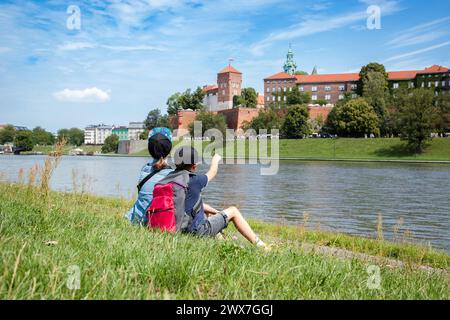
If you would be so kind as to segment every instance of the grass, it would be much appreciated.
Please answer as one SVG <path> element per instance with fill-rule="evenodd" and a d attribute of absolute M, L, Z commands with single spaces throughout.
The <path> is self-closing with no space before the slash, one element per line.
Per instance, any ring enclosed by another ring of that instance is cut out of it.
<path fill-rule="evenodd" d="M 337 160 L 341 159 L 356 160 L 395 160 L 428 161 L 450 161 L 450 138 L 436 138 L 432 140 L 428 148 L 421 154 L 414 154 L 410 152 L 405 148 L 405 144 L 397 138 L 387 139 L 363 139 L 339 138 L 337 139 L 315 139 L 293 140 L 280 140 L 279 148 L 279 156 L 282 158 L 297 158 L 310 159 Z M 131 155 L 138 156 L 148 156 L 148 150 L 143 150 Z M 248 141 L 246 144 L 246 150 L 248 150 Z M 270 140 L 267 145 L 270 147 Z M 208 145 L 205 141 L 204 146 Z"/>
<path fill-rule="evenodd" d="M 68 155 L 70 151 L 74 149 L 79 148 L 83 149 L 83 151 L 88 153 L 90 152 L 94 153 L 97 152 L 101 152 L 101 146 L 93 145 L 84 145 L 77 147 L 78 146 L 65 145 L 63 148 L 62 152 L 64 155 Z M 55 146 L 35 146 L 32 151 L 28 152 L 22 152 L 23 155 L 30 154 L 38 152 L 40 152 L 45 155 L 47 155 L 51 152 L 53 151 Z"/>
<path fill-rule="evenodd" d="M 257 221 L 250 221 L 262 238 L 276 237 L 279 245 L 269 254 L 239 240 L 220 241 L 211 239 L 199 239 L 192 236 L 166 234 L 131 225 L 121 217 L 131 205 L 131 201 L 98 197 L 80 193 L 58 193 L 33 186 L 33 180 L 28 184 L 0 184 L 0 299 L 264 299 L 449 299 L 449 279 L 447 274 L 419 271 L 411 264 L 400 270 L 381 265 L 381 289 L 368 289 L 368 264 L 358 259 L 347 260 L 303 251 L 295 244 L 304 241 L 345 248 L 376 255 L 394 257 L 403 260 L 448 269 L 450 256 L 428 248 L 312 231 L 304 227 L 272 225 Z M 68 289 L 74 266 L 80 270 L 80 290 Z"/>

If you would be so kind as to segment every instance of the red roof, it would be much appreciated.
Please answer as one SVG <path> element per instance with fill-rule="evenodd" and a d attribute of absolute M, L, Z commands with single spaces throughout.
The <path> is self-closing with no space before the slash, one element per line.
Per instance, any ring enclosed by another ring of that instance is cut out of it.
<path fill-rule="evenodd" d="M 219 70 L 219 74 L 226 73 L 235 73 L 242 74 L 242 73 L 230 65 L 228 66 L 220 71 Z"/>
<path fill-rule="evenodd" d="M 204 86 L 202 90 L 206 93 L 207 92 L 213 91 L 218 89 L 218 86 L 216 85 L 207 85 L 205 86 Z"/>
<path fill-rule="evenodd" d="M 285 72 L 281 72 L 264 79 L 265 80 L 274 80 L 295 79 L 296 77 Z"/>
<path fill-rule="evenodd" d="M 389 78 L 389 80 L 403 80 L 414 79 L 416 76 L 420 71 L 416 70 L 417 71 L 396 71 L 388 72 Z"/>
<path fill-rule="evenodd" d="M 296 76 L 297 80 L 297 83 L 320 83 L 341 82 L 358 81 L 359 79 L 359 74 L 357 73 L 349 73 L 347 74 L 327 74 L 305 75 L 298 75 Z"/>
<path fill-rule="evenodd" d="M 417 73 L 442 73 L 449 72 L 449 69 L 445 67 L 438 65 L 434 65 L 430 67 L 423 70 Z"/>

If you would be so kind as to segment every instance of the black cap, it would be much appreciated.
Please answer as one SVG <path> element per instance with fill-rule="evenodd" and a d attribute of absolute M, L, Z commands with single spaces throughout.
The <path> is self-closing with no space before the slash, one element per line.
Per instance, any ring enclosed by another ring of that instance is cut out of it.
<path fill-rule="evenodd" d="M 154 135 L 148 139 L 148 150 L 151 156 L 155 159 L 165 158 L 169 155 L 172 148 L 172 142 L 164 135 L 159 133 Z"/>

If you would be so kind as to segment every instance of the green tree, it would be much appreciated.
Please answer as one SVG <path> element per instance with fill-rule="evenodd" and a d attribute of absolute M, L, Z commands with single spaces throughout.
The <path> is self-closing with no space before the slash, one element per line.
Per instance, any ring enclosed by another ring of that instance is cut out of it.
<path fill-rule="evenodd" d="M 169 119 L 167 115 L 162 115 L 160 109 L 156 109 L 152 110 L 148 113 L 147 117 L 144 122 L 145 127 L 149 130 L 150 130 L 156 127 L 170 127 Z"/>
<path fill-rule="evenodd" d="M 300 70 L 298 71 L 297 71 L 293 74 L 296 75 L 308 75 L 308 72 Z"/>
<path fill-rule="evenodd" d="M 55 141 L 54 135 L 53 134 L 38 126 L 39 127 L 35 127 L 32 131 L 32 135 L 33 143 L 35 145 L 53 145 Z"/>
<path fill-rule="evenodd" d="M 449 132 L 450 132 L 450 94 L 441 92 L 435 99 L 435 104 L 437 113 L 435 121 L 433 125 L 437 133 L 443 134 Z"/>
<path fill-rule="evenodd" d="M 217 114 L 210 112 L 204 111 L 202 111 L 197 114 L 195 121 L 200 121 L 202 124 L 202 135 L 204 135 L 207 130 L 215 128 L 221 132 L 222 132 L 223 136 L 225 136 L 227 126 L 225 117 L 221 114 Z M 189 130 L 192 136 L 193 134 L 194 136 L 194 123 L 189 124 Z"/>
<path fill-rule="evenodd" d="M 14 140 L 14 146 L 19 149 L 22 149 L 22 151 L 30 151 L 32 150 L 34 145 L 33 142 L 32 136 L 32 132 L 27 130 L 19 130 L 21 131 L 17 131 Z"/>
<path fill-rule="evenodd" d="M 249 122 L 243 122 L 243 130 L 254 129 L 257 133 L 262 130 L 280 129 L 282 124 L 282 119 L 278 111 L 277 113 L 273 108 L 269 108 L 259 112 L 258 116 L 254 118 Z"/>
<path fill-rule="evenodd" d="M 205 94 L 201 88 L 197 86 L 197 89 L 193 92 L 191 92 L 191 89 L 188 89 L 183 93 L 179 96 L 178 102 L 181 107 L 186 110 L 189 109 L 196 111 L 195 110 L 204 110 L 203 101 Z"/>
<path fill-rule="evenodd" d="M 361 68 L 359 75 L 359 80 L 357 93 L 361 96 L 363 95 L 364 89 L 364 84 L 367 83 L 368 79 L 370 73 L 375 72 L 381 73 L 384 77 L 386 81 L 386 85 L 387 85 L 388 79 L 388 73 L 387 73 L 384 65 L 374 62 L 372 62 Z"/>
<path fill-rule="evenodd" d="M 344 137 L 362 137 L 367 134 L 368 135 L 373 134 L 377 137 L 379 135 L 378 118 L 373 108 L 367 102 L 364 98 L 359 98 L 348 101 L 344 104 L 337 105 L 330 113 L 327 120 L 327 132 L 334 133 Z"/>
<path fill-rule="evenodd" d="M 288 139 L 301 139 L 306 137 L 310 132 L 310 128 L 308 123 L 308 119 L 309 115 L 307 107 L 304 105 L 293 105 L 289 107 L 288 112 L 284 120 L 281 131 L 282 135 Z"/>
<path fill-rule="evenodd" d="M 63 139 L 70 143 L 70 136 L 69 129 L 68 129 L 62 128 L 64 129 L 59 129 L 57 132 L 57 138 L 60 142 Z"/>
<path fill-rule="evenodd" d="M 69 138 L 68 140 L 69 144 L 76 146 L 81 146 L 84 142 L 84 131 L 78 128 L 72 128 L 68 130 Z"/>
<path fill-rule="evenodd" d="M 328 101 L 323 99 L 320 99 L 316 101 L 313 103 L 321 106 L 324 106 L 328 104 Z"/>
<path fill-rule="evenodd" d="M 176 115 L 178 111 L 182 109 L 182 107 L 180 103 L 180 99 L 181 93 L 177 92 L 169 97 L 166 103 L 167 107 L 167 113 L 170 115 Z"/>
<path fill-rule="evenodd" d="M 117 135 L 113 134 L 112 134 L 106 138 L 104 144 L 101 149 L 101 152 L 105 154 L 108 153 L 113 153 L 111 152 L 117 153 L 118 151 L 119 142 L 119 138 Z"/>
<path fill-rule="evenodd" d="M 141 133 L 139 137 L 140 140 L 147 140 L 148 138 L 149 133 L 149 129 L 146 128 L 144 131 L 144 132 Z"/>
<path fill-rule="evenodd" d="M 10 143 L 14 142 L 14 140 L 16 133 L 15 127 L 11 125 L 7 125 L 2 129 L 0 129 L 0 144 Z"/>
<path fill-rule="evenodd" d="M 241 90 L 241 95 L 239 96 L 234 96 L 233 99 L 233 106 L 236 107 L 240 106 L 248 108 L 256 108 L 258 95 L 255 89 L 253 88 L 245 88 Z"/>
<path fill-rule="evenodd" d="M 311 96 L 309 93 L 301 92 L 299 88 L 296 86 L 291 89 L 293 90 L 288 91 L 286 95 L 287 99 L 287 104 L 290 105 L 307 104 L 311 102 Z"/>
<path fill-rule="evenodd" d="M 377 115 L 379 120 L 380 126 L 380 130 L 382 135 L 388 135 L 392 133 L 393 129 L 392 127 L 389 127 L 389 118 L 387 106 L 389 99 L 389 91 L 388 82 L 385 74 L 381 72 L 377 71 L 369 71 L 365 76 L 362 81 L 363 85 L 362 88 L 362 95 L 373 108 Z"/>
<path fill-rule="evenodd" d="M 406 140 L 410 149 L 415 152 L 421 153 L 425 148 L 427 141 L 431 140 L 431 134 L 433 131 L 433 126 L 436 120 L 437 113 L 437 109 L 434 104 L 434 94 L 432 90 L 424 89 L 419 89 L 404 91 L 398 94 L 397 100 L 399 112 L 398 113 L 399 129 L 402 140 Z"/>

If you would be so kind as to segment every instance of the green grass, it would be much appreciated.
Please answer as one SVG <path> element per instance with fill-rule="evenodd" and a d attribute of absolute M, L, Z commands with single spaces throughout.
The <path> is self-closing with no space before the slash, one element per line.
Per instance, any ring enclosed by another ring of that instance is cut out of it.
<path fill-rule="evenodd" d="M 37 188 L 20 185 L 0 184 L 0 299 L 207 299 L 449 299 L 449 277 L 442 273 L 428 273 L 416 270 L 413 266 L 397 269 L 381 266 L 381 290 L 372 290 L 367 287 L 368 275 L 367 270 L 368 264 L 357 259 L 345 260 L 313 253 L 305 253 L 295 243 L 305 240 L 340 247 L 346 247 L 357 251 L 391 256 L 395 250 L 399 259 L 448 268 L 449 255 L 431 249 L 344 236 L 313 232 L 293 227 L 275 226 L 256 221 L 251 222 L 262 238 L 276 237 L 279 244 L 271 253 L 265 253 L 242 241 L 228 240 L 199 239 L 188 235 L 175 235 L 149 231 L 144 228 L 132 226 L 121 217 L 131 204 L 130 201 L 77 194 L 51 192 L 46 196 Z M 81 270 L 81 283 L 79 291 L 67 289 L 68 268 L 75 265 Z"/>
<path fill-rule="evenodd" d="M 282 158 L 300 158 L 309 159 L 340 160 L 344 159 L 353 160 L 395 160 L 430 161 L 450 161 L 450 138 L 437 138 L 432 140 L 428 148 L 421 154 L 414 154 L 408 151 L 405 147 L 405 143 L 396 138 L 388 139 L 363 139 L 340 138 L 336 139 L 315 139 L 293 140 L 279 140 L 279 156 Z M 148 156 L 148 150 L 143 150 L 131 155 L 138 156 Z M 204 146 L 208 145 L 205 141 Z M 270 140 L 267 145 L 270 146 Z"/>
<path fill-rule="evenodd" d="M 66 145 L 63 148 L 63 154 L 65 155 L 69 154 L 70 151 L 77 148 L 81 148 L 84 152 L 90 152 L 94 153 L 98 151 L 99 152 L 101 152 L 101 147 L 103 146 L 91 145 L 83 145 L 79 147 L 76 146 Z M 20 154 L 31 154 L 36 152 L 40 152 L 44 154 L 45 155 L 47 155 L 54 150 L 54 146 L 35 146 L 32 151 L 28 152 L 23 152 Z"/>

